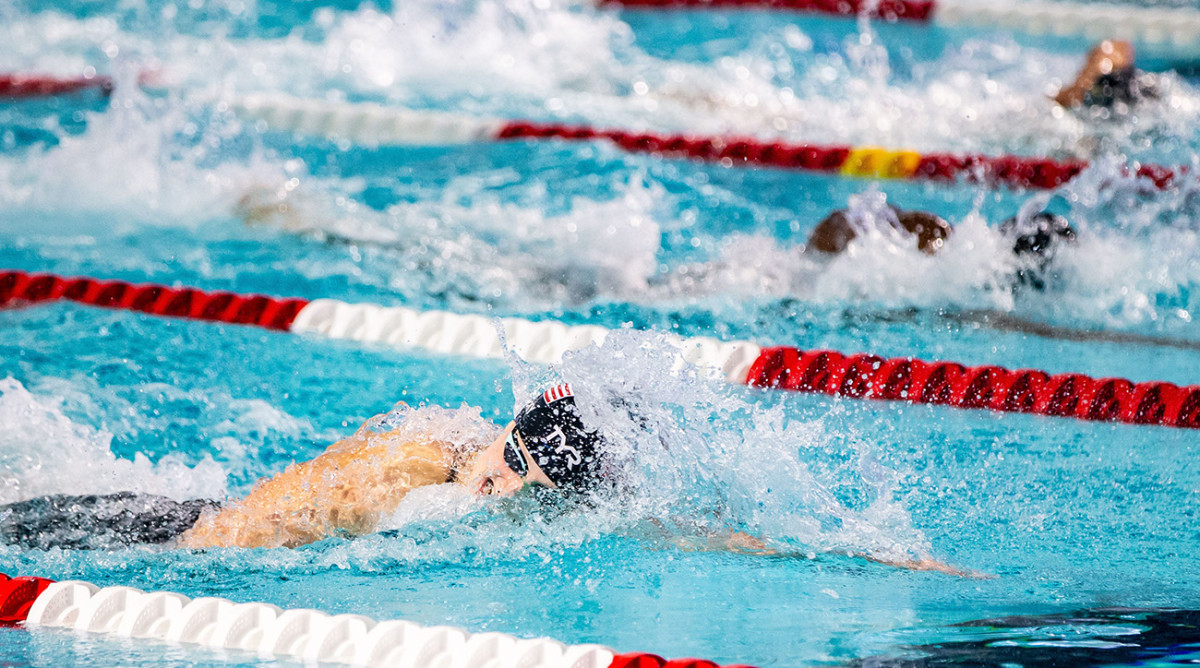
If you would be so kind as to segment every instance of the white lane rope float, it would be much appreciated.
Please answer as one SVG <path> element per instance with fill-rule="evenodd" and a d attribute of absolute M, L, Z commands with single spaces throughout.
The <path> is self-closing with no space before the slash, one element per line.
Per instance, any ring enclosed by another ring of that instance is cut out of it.
<path fill-rule="evenodd" d="M 865 353 L 847 355 L 831 350 L 801 350 L 787 346 L 763 347 L 749 341 L 721 341 L 707 337 L 681 337 L 664 335 L 679 352 L 678 363 L 690 363 L 737 384 L 866 399 L 945 405 L 968 409 L 1031 413 L 1096 421 L 1112 421 L 1200 429 L 1200 385 L 1182 386 L 1160 381 L 1135 382 L 1120 378 L 1094 378 L 1078 373 L 1051 374 L 1037 369 L 1012 370 L 992 365 L 969 366 L 949 361 L 926 362 L 912 357 L 887 358 Z M 529 362 L 557 364 L 568 351 L 605 342 L 610 330 L 591 325 L 569 326 L 557 322 L 467 315 L 319 299 L 312 301 L 161 286 L 0 270 L 0 306 L 61 300 L 163 316 L 259 326 L 289 332 L 429 350 L 438 353 L 492 359 L 503 357 L 505 345 Z"/>
<path fill-rule="evenodd" d="M 172 592 L 148 592 L 125 586 L 100 587 L 84 581 L 51 582 L 33 578 L 0 579 L 0 594 L 15 589 L 23 612 L 11 615 L 7 621 L 31 628 L 61 629 L 209 648 L 241 651 L 264 657 L 287 657 L 312 663 L 331 663 L 373 667 L 418 668 L 613 668 L 639 666 L 678 668 L 717 666 L 711 662 L 695 660 L 667 661 L 653 654 L 618 654 L 610 648 L 593 644 L 568 645 L 548 638 L 524 639 L 497 632 L 471 633 L 452 626 L 426 627 L 412 622 L 395 620 L 378 622 L 367 616 L 355 614 L 332 615 L 313 609 L 284 609 L 267 603 L 237 603 L 224 598 L 208 597 L 192 598 Z"/>

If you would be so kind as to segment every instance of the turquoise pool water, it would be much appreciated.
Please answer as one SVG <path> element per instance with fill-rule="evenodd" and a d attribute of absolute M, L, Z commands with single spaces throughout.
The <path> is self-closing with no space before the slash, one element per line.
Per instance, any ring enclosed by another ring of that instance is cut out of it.
<path fill-rule="evenodd" d="M 115 93 L 0 104 L 0 267 L 311 298 L 322 297 L 834 349 L 1195 384 L 1197 375 L 1198 197 L 1194 185 L 1159 193 L 1119 174 L 1116 158 L 1197 165 L 1198 80 L 1164 73 L 1163 96 L 1130 118 L 1093 122 L 1051 114 L 1045 92 L 1077 70 L 1084 42 L 884 26 L 774 14 L 611 12 L 536 0 L 372 4 L 225 2 L 11 2 L 0 11 L 0 70 L 78 74 L 88 65 L 119 79 Z M 599 508 L 547 521 L 524 520 L 511 502 L 452 511 L 432 497 L 374 535 L 286 550 L 39 551 L 0 546 L 0 570 L 401 619 L 764 666 L 884 662 L 936 655 L 932 642 L 989 651 L 1038 645 L 1095 652 L 1086 661 L 1132 661 L 1109 645 L 1156 637 L 1154 613 L 1079 613 L 1086 610 L 1200 609 L 1197 438 L 1194 432 L 765 392 L 676 375 L 656 334 L 630 331 L 551 370 L 56 304 L 0 312 L 0 504 L 47 493 L 142 491 L 185 497 L 234 498 L 294 460 L 308 458 L 397 402 L 476 406 L 499 423 L 541 383 L 557 379 L 627 398 L 655 428 L 628 443 L 648 453 L 631 510 Z M 362 147 L 264 130 L 222 111 L 221 99 L 265 91 L 621 127 L 737 133 L 811 141 L 1096 158 L 1098 166 L 1055 194 L 1037 194 L 739 169 L 626 154 L 606 144 L 519 143 L 443 148 Z M 939 212 L 958 228 L 945 253 L 931 259 L 880 237 L 826 267 L 815 266 L 798 248 L 831 208 L 879 206 L 883 200 Z M 0 630 L 0 661 L 10 665 L 250 665 L 267 660 L 46 631 Z M 1081 242 L 1062 258 L 1060 286 L 1045 293 L 1010 293 L 994 227 L 1031 201 L 1070 216 Z M 637 528 L 669 507 L 678 521 L 763 535 L 788 554 L 771 557 L 682 550 Z M 966 314 L 983 308 L 1057 326 L 1176 340 L 1173 346 L 1058 341 L 975 325 Z M 846 553 L 931 557 L 996 577 L 971 579 L 893 569 Z M 295 220 L 244 225 L 237 208 L 247 192 L 268 199 L 289 183 Z M 973 619 L 1030 616 L 1029 620 L 966 626 Z M 133 82 L 148 69 L 158 83 L 142 92 Z M 996 663 L 1033 659 L 971 654 Z"/>

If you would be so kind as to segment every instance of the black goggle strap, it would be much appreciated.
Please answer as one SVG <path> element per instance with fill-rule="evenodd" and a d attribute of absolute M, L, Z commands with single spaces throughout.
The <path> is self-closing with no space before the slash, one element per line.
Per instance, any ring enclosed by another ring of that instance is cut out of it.
<path fill-rule="evenodd" d="M 505 442 L 504 455 L 505 462 L 508 467 L 522 478 L 527 475 L 529 470 L 525 457 L 518 444 L 516 438 L 516 428 L 514 428 L 507 437 Z"/>

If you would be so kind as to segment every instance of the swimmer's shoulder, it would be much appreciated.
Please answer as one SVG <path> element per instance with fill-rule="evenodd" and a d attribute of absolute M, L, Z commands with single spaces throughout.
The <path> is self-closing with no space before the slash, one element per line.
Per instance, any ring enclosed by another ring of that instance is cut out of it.
<path fill-rule="evenodd" d="M 330 447 L 323 456 L 347 463 L 354 461 L 372 460 L 397 463 L 404 462 L 436 464 L 447 464 L 451 461 L 450 444 L 431 435 L 415 434 L 399 430 L 361 432 Z"/>

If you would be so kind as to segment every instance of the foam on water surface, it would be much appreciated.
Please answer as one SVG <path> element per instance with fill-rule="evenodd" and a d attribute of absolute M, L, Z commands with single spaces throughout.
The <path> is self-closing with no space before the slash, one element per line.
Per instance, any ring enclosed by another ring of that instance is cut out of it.
<path fill-rule="evenodd" d="M 196 498 L 222 498 L 225 493 L 225 472 L 209 458 L 189 467 L 179 455 L 168 455 L 153 463 L 139 452 L 132 460 L 117 458 L 111 450 L 112 435 L 75 422 L 66 417 L 55 400 L 36 396 L 13 378 L 0 379 L 0 447 L 3 476 L 0 480 L 0 504 L 51 494 L 101 494 L 122 491 L 130 491 L 161 495 L 181 500 Z"/>

